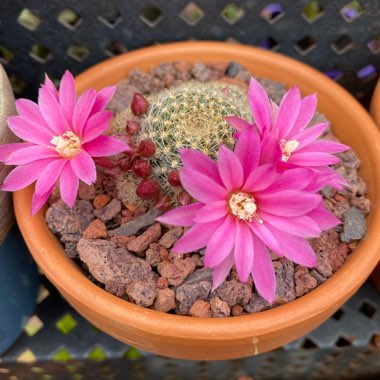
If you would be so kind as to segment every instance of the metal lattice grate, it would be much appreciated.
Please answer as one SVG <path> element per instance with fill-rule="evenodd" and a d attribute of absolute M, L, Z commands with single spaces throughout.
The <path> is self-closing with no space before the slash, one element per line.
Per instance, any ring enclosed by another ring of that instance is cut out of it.
<path fill-rule="evenodd" d="M 278 51 L 301 60 L 319 69 L 339 82 L 360 99 L 369 98 L 379 72 L 380 32 L 379 24 L 380 4 L 378 0 L 328 0 L 261 1 L 199 0 L 195 1 L 183 0 L 173 2 L 161 0 L 142 1 L 132 0 L 128 1 L 54 0 L 43 2 L 36 0 L 1 0 L 0 5 L 0 58 L 11 78 L 15 92 L 20 96 L 35 98 L 38 86 L 46 72 L 55 79 L 60 78 L 66 68 L 75 74 L 108 57 L 151 44 L 192 39 L 207 40 L 218 40 L 248 44 Z"/>

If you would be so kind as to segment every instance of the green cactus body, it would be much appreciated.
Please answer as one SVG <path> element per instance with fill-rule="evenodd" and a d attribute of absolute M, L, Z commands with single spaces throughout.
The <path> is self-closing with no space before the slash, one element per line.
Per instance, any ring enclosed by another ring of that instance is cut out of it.
<path fill-rule="evenodd" d="M 142 121 L 141 139 L 151 139 L 156 146 L 156 153 L 150 160 L 153 170 L 154 177 L 158 180 L 165 191 L 171 192 L 172 188 L 167 182 L 167 176 L 172 170 L 181 168 L 179 148 L 193 148 L 201 151 L 215 159 L 217 155 L 218 147 L 222 143 L 232 148 L 235 142 L 232 136 L 234 131 L 223 118 L 229 115 L 235 115 L 250 120 L 250 114 L 246 94 L 246 90 L 240 87 L 220 82 L 201 83 L 197 82 L 190 82 L 175 88 L 163 91 L 150 100 L 149 114 Z"/>

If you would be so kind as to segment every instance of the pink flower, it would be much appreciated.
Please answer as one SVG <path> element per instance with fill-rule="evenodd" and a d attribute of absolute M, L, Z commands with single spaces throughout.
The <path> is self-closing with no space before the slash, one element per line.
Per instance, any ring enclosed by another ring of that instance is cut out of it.
<path fill-rule="evenodd" d="M 59 179 L 61 197 L 70 207 L 74 204 L 80 180 L 88 184 L 95 182 L 96 176 L 95 164 L 92 157 L 99 157 L 116 154 L 129 149 L 128 145 L 113 137 L 101 135 L 107 128 L 112 115 L 110 111 L 103 110 L 115 92 L 115 86 L 105 88 L 98 92 L 91 88 L 76 99 L 74 79 L 71 73 L 66 71 L 61 81 L 59 93 L 47 75 L 44 84 L 40 87 L 38 105 L 27 99 L 20 99 L 16 101 L 16 106 L 19 116 L 8 117 L 8 124 L 13 133 L 26 142 L 0 146 L 0 161 L 8 165 L 17 165 L 6 178 L 2 185 L 1 190 L 10 191 L 16 191 L 25 187 L 36 181 L 35 190 L 32 202 L 32 215 L 36 213 L 46 201 L 51 193 L 55 184 Z"/>
<path fill-rule="evenodd" d="M 329 166 L 340 161 L 334 154 L 350 149 L 346 145 L 332 141 L 318 139 L 328 127 L 328 122 L 319 123 L 309 127 L 308 126 L 316 110 L 317 98 L 315 94 L 307 96 L 302 99 L 298 87 L 294 86 L 285 94 L 278 106 L 270 100 L 265 90 L 257 80 L 251 78 L 248 98 L 255 124 L 260 134 L 262 142 L 262 148 L 261 163 L 270 163 L 277 162 L 278 167 L 284 169 L 294 167 L 304 167 L 309 168 L 323 176 L 325 183 L 340 189 L 347 182 Z M 239 131 L 254 125 L 237 117 L 227 117 L 227 121 Z"/>
<path fill-rule="evenodd" d="M 172 210 L 158 218 L 159 222 L 191 227 L 177 242 L 172 250 L 177 253 L 186 253 L 196 251 L 206 246 L 204 261 L 205 267 L 214 268 L 213 289 L 217 288 L 225 279 L 234 264 L 241 281 L 245 283 L 251 273 L 257 290 L 263 298 L 270 302 L 274 300 L 276 287 L 275 276 L 269 249 L 280 256 L 284 256 L 297 263 L 309 267 L 315 266 L 317 262 L 315 253 L 305 239 L 319 236 L 322 230 L 332 228 L 340 222 L 334 215 L 324 209 L 321 196 L 308 190 L 313 186 L 315 175 L 312 171 L 302 168 L 295 168 L 278 173 L 271 164 L 260 164 L 260 140 L 257 132 L 252 128 L 245 128 L 241 133 L 233 152 L 222 145 L 219 150 L 217 163 L 197 150 L 184 149 L 180 152 L 184 167 L 180 171 L 180 180 L 186 191 L 199 202 Z"/>

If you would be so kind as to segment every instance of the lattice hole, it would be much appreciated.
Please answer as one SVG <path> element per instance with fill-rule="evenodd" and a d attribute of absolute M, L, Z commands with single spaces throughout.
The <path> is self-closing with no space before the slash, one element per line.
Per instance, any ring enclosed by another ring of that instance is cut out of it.
<path fill-rule="evenodd" d="M 10 369 L 6 368 L 0 368 L 0 374 L 9 374 L 11 372 Z"/>
<path fill-rule="evenodd" d="M 19 15 L 17 20 L 20 25 L 29 30 L 32 31 L 36 30 L 39 26 L 42 20 L 29 9 L 28 8 L 24 8 Z"/>
<path fill-rule="evenodd" d="M 301 346 L 301 348 L 305 349 L 306 350 L 310 350 L 317 349 L 318 347 L 317 343 L 308 338 L 306 338 Z"/>
<path fill-rule="evenodd" d="M 13 60 L 14 56 L 14 55 L 13 51 L 6 47 L 2 45 L 0 45 L 0 62 L 3 64 L 8 64 Z"/>
<path fill-rule="evenodd" d="M 319 0 L 311 0 L 303 9 L 302 14 L 305 19 L 309 22 L 312 23 L 322 16 L 324 12 L 324 9 Z"/>
<path fill-rule="evenodd" d="M 163 17 L 162 13 L 160 9 L 154 5 L 150 4 L 149 4 L 141 11 L 140 15 L 140 19 L 146 24 L 151 27 L 155 27 L 162 19 Z"/>
<path fill-rule="evenodd" d="M 119 41 L 112 41 L 106 46 L 105 51 L 107 55 L 113 56 L 118 55 L 124 53 L 128 51 L 127 47 L 121 42 Z"/>
<path fill-rule="evenodd" d="M 377 72 L 375 66 L 371 64 L 370 64 L 357 71 L 356 76 L 363 82 L 367 82 L 377 77 Z"/>
<path fill-rule="evenodd" d="M 372 319 L 375 314 L 377 310 L 375 306 L 366 301 L 363 301 L 359 308 L 359 311 L 367 317 L 371 319 Z"/>
<path fill-rule="evenodd" d="M 47 298 L 50 294 L 49 290 L 43 285 L 40 285 L 37 297 L 37 301 L 38 305 L 40 303 Z"/>
<path fill-rule="evenodd" d="M 333 68 L 325 71 L 325 74 L 333 80 L 336 81 L 340 80 L 343 76 L 343 71 L 341 69 L 337 68 Z"/>
<path fill-rule="evenodd" d="M 338 347 L 347 347 L 352 345 L 351 341 L 342 336 L 340 336 L 335 343 L 335 346 Z"/>
<path fill-rule="evenodd" d="M 74 29 L 79 26 L 80 22 L 81 24 L 81 19 L 79 14 L 74 10 L 69 8 L 66 8 L 60 12 L 57 18 L 58 22 L 65 26 L 66 28 L 70 29 Z"/>
<path fill-rule="evenodd" d="M 84 378 L 85 377 L 81 374 L 72 374 L 71 377 L 72 380 L 83 380 Z"/>
<path fill-rule="evenodd" d="M 134 347 L 129 347 L 127 351 L 125 352 L 124 357 L 125 358 L 129 360 L 136 360 L 141 358 L 142 356 L 142 355 L 139 350 Z"/>
<path fill-rule="evenodd" d="M 55 361 L 62 362 L 66 362 L 72 358 L 69 352 L 66 348 L 62 347 L 63 348 L 58 349 L 54 355 L 53 354 L 53 358 Z"/>
<path fill-rule="evenodd" d="M 280 3 L 270 3 L 262 9 L 261 13 L 261 17 L 263 17 L 267 22 L 272 23 L 277 22 L 280 18 L 284 16 L 285 13 L 283 7 Z"/>
<path fill-rule="evenodd" d="M 29 53 L 30 57 L 31 57 L 36 61 L 40 63 L 45 63 L 50 59 L 52 58 L 52 54 L 50 50 L 45 46 L 40 44 L 37 44 L 33 45 Z"/>
<path fill-rule="evenodd" d="M 343 317 L 345 313 L 342 309 L 338 309 L 331 317 L 333 319 L 337 321 L 338 321 Z"/>
<path fill-rule="evenodd" d="M 68 55 L 79 62 L 80 62 L 84 61 L 89 54 L 90 52 L 88 48 L 84 46 L 80 45 L 73 45 L 68 48 L 67 53 Z"/>
<path fill-rule="evenodd" d="M 56 326 L 58 330 L 62 333 L 66 335 L 70 333 L 77 325 L 77 323 L 75 319 L 73 318 L 71 314 L 66 314 L 56 322 Z"/>
<path fill-rule="evenodd" d="M 316 42 L 314 38 L 310 36 L 306 36 L 301 39 L 297 41 L 295 45 L 295 49 L 302 55 L 306 55 L 312 51 L 316 46 Z"/>
<path fill-rule="evenodd" d="M 15 94 L 21 94 L 25 89 L 27 85 L 28 84 L 24 81 L 12 75 L 10 78 L 10 82 L 12 89 L 13 90 Z"/>
<path fill-rule="evenodd" d="M 89 352 L 88 359 L 94 361 L 102 361 L 106 359 L 107 357 L 104 351 L 99 347 L 95 347 L 94 349 Z"/>
<path fill-rule="evenodd" d="M 259 45 L 262 48 L 269 50 L 276 50 L 279 48 L 279 44 L 278 43 L 273 37 L 269 36 L 263 40 Z"/>
<path fill-rule="evenodd" d="M 35 355 L 31 350 L 27 348 L 23 351 L 17 356 L 16 361 L 22 363 L 34 363 L 37 359 Z"/>
<path fill-rule="evenodd" d="M 27 335 L 31 337 L 37 334 L 44 326 L 43 322 L 42 322 L 38 316 L 34 315 L 35 316 L 30 317 L 24 327 L 24 331 L 25 331 Z"/>
<path fill-rule="evenodd" d="M 241 7 L 235 3 L 231 3 L 227 4 L 223 10 L 222 9 L 221 15 L 225 21 L 232 25 L 236 24 L 239 20 L 243 18 L 245 13 L 243 8 Z"/>
<path fill-rule="evenodd" d="M 193 2 L 191 2 L 184 8 L 180 14 L 180 17 L 187 23 L 192 26 L 194 26 L 199 23 L 204 16 L 204 12 L 203 11 L 198 5 Z"/>
<path fill-rule="evenodd" d="M 349 3 L 342 8 L 340 12 L 343 18 L 348 22 L 352 22 L 362 15 L 364 12 L 364 10 L 361 4 L 356 0 L 354 0 Z"/>
<path fill-rule="evenodd" d="M 32 367 L 31 370 L 31 372 L 36 373 L 41 373 L 43 372 L 43 368 L 39 367 Z"/>
<path fill-rule="evenodd" d="M 103 9 L 102 13 L 98 18 L 100 21 L 110 28 L 114 28 L 122 19 L 122 15 L 118 9 L 112 6 L 105 6 Z"/>
<path fill-rule="evenodd" d="M 374 334 L 371 338 L 371 344 L 377 348 L 380 348 L 380 333 L 378 333 Z"/>
<path fill-rule="evenodd" d="M 367 46 L 373 54 L 378 54 L 380 51 L 380 35 L 379 35 L 367 43 Z"/>
<path fill-rule="evenodd" d="M 332 49 L 339 55 L 343 54 L 352 48 L 353 48 L 354 44 L 352 39 L 351 38 L 348 34 L 344 34 L 335 40 L 331 45 Z"/>

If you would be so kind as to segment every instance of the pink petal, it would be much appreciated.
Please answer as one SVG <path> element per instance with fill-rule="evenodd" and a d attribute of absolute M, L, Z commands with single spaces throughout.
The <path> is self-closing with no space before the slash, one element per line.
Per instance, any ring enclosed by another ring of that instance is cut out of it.
<path fill-rule="evenodd" d="M 228 193 L 226 189 L 212 180 L 212 179 L 201 173 L 197 171 L 183 167 L 180 171 L 180 177 L 181 183 L 185 190 L 194 198 L 199 201 L 203 203 L 207 203 L 216 201 L 225 200 Z"/>
<path fill-rule="evenodd" d="M 32 199 L 32 206 L 31 213 L 33 217 L 41 208 L 46 202 L 48 199 L 52 191 L 54 186 L 47 191 L 47 192 L 43 194 L 38 194 L 34 193 Z"/>
<path fill-rule="evenodd" d="M 169 211 L 164 214 L 156 219 L 158 222 L 176 226 L 191 226 L 195 224 L 194 220 L 196 213 L 204 207 L 203 203 L 196 202 L 198 203 L 193 203 L 185 206 L 176 208 Z"/>
<path fill-rule="evenodd" d="M 254 249 L 252 233 L 250 229 L 245 222 L 236 222 L 236 232 L 234 254 L 235 264 L 239 278 L 241 282 L 246 282 L 251 272 L 254 258 Z"/>
<path fill-rule="evenodd" d="M 180 149 L 179 151 L 184 167 L 195 170 L 209 177 L 222 186 L 222 181 L 219 174 L 216 162 L 206 155 L 194 149 Z"/>
<path fill-rule="evenodd" d="M 250 127 L 254 126 L 247 121 L 239 117 L 235 116 L 227 116 L 223 119 L 225 119 L 227 123 L 238 131 L 240 131 L 240 132 L 249 127 Z"/>
<path fill-rule="evenodd" d="M 81 95 L 78 100 L 75 106 L 73 114 L 73 130 L 76 135 L 82 137 L 83 133 L 83 127 L 89 116 L 92 108 L 94 104 L 96 96 L 96 92 L 94 89 L 90 88 Z"/>
<path fill-rule="evenodd" d="M 36 145 L 26 147 L 22 148 L 15 151 L 9 155 L 5 162 L 8 165 L 20 165 L 35 161 L 40 159 L 49 158 L 60 158 L 59 154 L 53 149 L 49 149 L 48 147 Z"/>
<path fill-rule="evenodd" d="M 276 290 L 276 278 L 274 270 L 272 261 L 269 253 L 267 249 L 260 239 L 257 239 L 254 235 L 253 237 L 254 249 L 255 253 L 253 259 L 252 272 L 252 276 L 256 289 L 260 296 L 270 303 L 274 302 Z"/>
<path fill-rule="evenodd" d="M 339 174 L 333 169 L 327 166 L 323 167 L 317 167 L 313 168 L 313 170 L 317 175 L 323 177 L 321 178 L 326 178 L 325 180 L 325 184 L 335 188 L 337 189 L 341 189 L 345 186 L 349 186 L 345 178 Z"/>
<path fill-rule="evenodd" d="M 92 115 L 86 122 L 83 127 L 82 139 L 83 143 L 89 142 L 97 137 L 107 130 L 109 126 L 109 123 L 112 118 L 112 111 L 103 111 Z"/>
<path fill-rule="evenodd" d="M 253 193 L 267 189 L 273 182 L 276 178 L 277 175 L 273 168 L 273 164 L 266 164 L 257 167 L 250 173 L 242 188 L 243 190 L 248 192 Z"/>
<path fill-rule="evenodd" d="M 207 245 L 207 243 L 212 235 L 217 229 L 221 225 L 222 221 L 218 220 L 210 223 L 201 224 L 197 224 L 192 227 L 176 242 L 171 251 L 174 253 L 187 253 L 197 251 L 201 249 Z"/>
<path fill-rule="evenodd" d="M 60 178 L 60 192 L 62 200 L 70 207 L 74 205 L 78 191 L 79 183 L 79 179 L 74 173 L 69 162 L 66 163 L 62 170 Z"/>
<path fill-rule="evenodd" d="M 213 291 L 219 287 L 226 278 L 230 272 L 233 266 L 234 262 L 234 257 L 231 253 L 230 255 L 228 255 L 224 261 L 213 269 L 213 278 L 212 291 Z"/>
<path fill-rule="evenodd" d="M 231 252 L 234 246 L 235 242 L 235 228 L 236 222 L 234 218 L 230 216 L 227 216 L 222 223 L 210 237 L 209 241 L 207 243 L 204 259 L 204 267 L 214 267 L 222 263 Z"/>
<path fill-rule="evenodd" d="M 273 215 L 292 217 L 306 214 L 318 205 L 321 200 L 321 196 L 317 194 L 311 194 L 303 191 L 295 190 L 284 190 L 279 192 L 267 194 L 263 193 L 257 199 L 259 211 L 262 210 Z"/>
<path fill-rule="evenodd" d="M 306 188 L 309 184 L 315 180 L 316 174 L 312 171 L 308 169 L 302 168 L 291 168 L 277 175 L 277 177 L 272 183 L 265 191 L 268 192 L 277 192 L 281 190 L 293 189 L 294 190 L 302 190 Z"/>
<path fill-rule="evenodd" d="M 54 84 L 50 79 L 46 73 L 45 76 L 45 80 L 44 85 L 46 88 L 57 101 L 59 100 L 58 93 L 56 86 Z"/>
<path fill-rule="evenodd" d="M 302 265 L 308 267 L 315 267 L 317 264 L 317 258 L 315 253 L 311 247 L 305 239 L 291 235 L 289 235 L 271 226 L 271 231 L 278 241 L 280 245 L 282 254 L 289 259 L 297 264 Z"/>
<path fill-rule="evenodd" d="M 233 152 L 223 145 L 221 145 L 218 152 L 218 159 L 217 163 L 220 176 L 225 186 L 228 191 L 232 191 L 238 189 L 242 186 L 244 176 L 243 172 L 243 168 L 237 156 Z"/>
<path fill-rule="evenodd" d="M 10 143 L 12 144 L 8 144 L 0 145 L 0 162 L 5 162 L 10 154 L 21 149 L 23 149 L 29 147 L 34 146 L 34 144 L 28 143 Z"/>
<path fill-rule="evenodd" d="M 301 149 L 297 150 L 297 153 L 316 152 L 333 154 L 342 152 L 350 149 L 350 147 L 346 145 L 334 141 L 326 140 L 316 140 L 307 146 Z"/>
<path fill-rule="evenodd" d="M 129 146 L 120 140 L 116 138 L 111 136 L 101 135 L 90 141 L 82 145 L 83 149 L 92 157 L 100 157 L 118 154 L 119 153 L 130 150 Z"/>
<path fill-rule="evenodd" d="M 254 222 L 247 223 L 248 225 L 251 229 L 254 235 L 255 235 L 268 247 L 273 251 L 280 254 L 280 247 L 276 239 L 273 235 L 271 231 L 265 224 L 265 221 L 262 225 L 256 221 L 252 221 Z"/>
<path fill-rule="evenodd" d="M 271 109 L 271 113 L 272 117 L 271 122 L 272 120 L 272 125 L 274 125 L 276 119 L 278 114 L 279 108 L 279 106 L 271 99 L 270 98 Z"/>
<path fill-rule="evenodd" d="M 328 128 L 328 123 L 327 122 L 323 123 L 316 124 L 308 128 L 301 132 L 297 135 L 293 136 L 292 139 L 297 140 L 299 143 L 297 150 L 299 150 L 305 147 L 316 140 L 316 139 L 320 137 L 324 131 Z"/>
<path fill-rule="evenodd" d="M 7 120 L 9 127 L 15 135 L 22 139 L 31 143 L 43 145 L 51 145 L 50 142 L 54 134 L 48 128 L 43 125 L 38 124 L 32 119 L 27 119 L 26 117 L 16 116 L 10 116 Z"/>
<path fill-rule="evenodd" d="M 325 209 L 325 208 L 322 201 L 320 205 L 319 205 L 307 214 L 307 216 L 315 221 L 318 225 L 321 230 L 328 230 L 337 226 L 338 225 L 342 223 L 340 219 L 336 217 L 333 213 Z"/>
<path fill-rule="evenodd" d="M 272 113 L 269 98 L 265 90 L 261 84 L 255 79 L 251 77 L 250 85 L 248 93 L 248 98 L 249 102 L 255 122 L 261 134 L 267 129 L 270 129 L 271 125 Z"/>
<path fill-rule="evenodd" d="M 315 237 L 319 237 L 321 233 L 321 229 L 319 225 L 310 217 L 305 215 L 292 218 L 290 217 L 284 217 L 278 216 L 263 212 L 261 212 L 260 215 L 266 223 L 268 223 L 271 225 L 292 235 L 308 238 Z"/>
<path fill-rule="evenodd" d="M 326 153 L 314 152 L 309 152 L 301 153 L 295 152 L 290 158 L 289 160 L 292 164 L 302 166 L 308 166 L 312 167 L 316 166 L 322 166 L 335 164 L 340 161 L 339 157 L 331 155 Z"/>
<path fill-rule="evenodd" d="M 101 111 L 102 111 L 114 95 L 114 94 L 116 90 L 116 86 L 108 86 L 97 92 L 95 101 L 92 107 L 92 109 L 90 115 L 92 115 Z"/>
<path fill-rule="evenodd" d="M 317 106 L 317 97 L 315 93 L 311 95 L 307 96 L 301 100 L 300 109 L 297 119 L 295 122 L 293 127 L 289 134 L 291 136 L 293 136 L 304 130 L 311 121 Z"/>
<path fill-rule="evenodd" d="M 57 100 L 51 93 L 48 89 L 43 86 L 39 89 L 39 99 L 38 99 L 40 111 L 44 119 L 50 128 L 56 135 L 60 135 L 66 132 L 72 130 L 63 114 L 59 104 Z"/>
<path fill-rule="evenodd" d="M 36 183 L 35 190 L 35 194 L 40 196 L 44 194 L 50 190 L 54 186 L 58 179 L 60 175 L 65 164 L 67 163 L 67 159 L 59 158 L 53 159 L 50 163 L 46 165 L 44 169 L 40 172 Z"/>
<path fill-rule="evenodd" d="M 293 86 L 283 97 L 279 106 L 277 117 L 273 128 L 280 131 L 279 135 L 281 139 L 287 139 L 289 133 L 293 127 L 295 122 L 297 119 L 300 109 L 301 100 L 300 96 L 300 92 L 297 86 Z"/>
<path fill-rule="evenodd" d="M 239 159 L 244 171 L 244 179 L 247 179 L 252 170 L 256 168 L 258 164 L 260 156 L 260 142 L 259 137 L 257 131 L 253 127 L 249 127 L 244 130 L 240 135 L 235 147 L 234 152 Z"/>
<path fill-rule="evenodd" d="M 87 184 L 91 184 L 95 182 L 96 178 L 96 170 L 94 161 L 91 157 L 86 151 L 82 150 L 79 154 L 70 160 L 71 167 L 75 175 L 81 180 Z"/>
<path fill-rule="evenodd" d="M 51 159 L 42 159 L 23 165 L 19 166 L 12 170 L 2 183 L 1 190 L 6 191 L 15 191 L 19 190 L 28 186 L 36 180 L 45 166 L 51 162 Z"/>
<path fill-rule="evenodd" d="M 195 223 L 205 223 L 217 220 L 226 216 L 228 212 L 228 208 L 227 203 L 224 199 L 223 201 L 212 202 L 205 205 L 197 212 L 195 217 L 194 220 Z"/>
<path fill-rule="evenodd" d="M 60 85 L 59 91 L 60 97 L 60 104 L 63 114 L 70 124 L 72 123 L 73 113 L 76 101 L 76 95 L 75 84 L 74 79 L 72 74 L 67 70 L 64 74 L 61 80 Z"/>
<path fill-rule="evenodd" d="M 278 160 L 282 155 L 279 143 L 280 139 L 278 138 L 277 133 L 273 130 L 271 133 L 265 134 L 261 143 L 261 147 L 260 164 L 272 164 Z"/>

